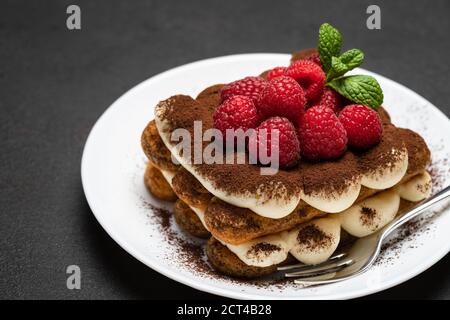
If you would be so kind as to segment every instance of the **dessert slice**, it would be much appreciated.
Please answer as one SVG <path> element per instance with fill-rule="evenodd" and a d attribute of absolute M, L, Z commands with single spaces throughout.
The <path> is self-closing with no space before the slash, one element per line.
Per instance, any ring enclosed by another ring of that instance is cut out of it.
<path fill-rule="evenodd" d="M 228 263 L 238 258 L 243 264 L 238 268 L 229 268 L 227 273 L 236 276 L 263 275 L 288 257 L 288 253 L 297 252 L 296 256 L 306 262 L 321 262 L 310 253 L 302 259 L 300 253 L 305 248 L 281 246 L 273 238 L 291 235 L 297 233 L 297 238 L 303 229 L 298 226 L 314 218 L 326 216 L 329 212 L 319 210 L 303 201 L 287 216 L 277 219 L 267 218 L 256 213 L 247 208 L 238 207 L 212 195 L 199 181 L 182 166 L 175 173 L 163 169 L 175 192 L 193 211 L 204 225 L 218 240 L 209 242 L 208 247 L 213 243 L 216 250 L 207 250 L 213 265 L 222 262 L 220 269 L 224 270 Z M 428 196 L 430 189 L 430 179 L 425 170 L 430 158 L 430 154 L 422 138 L 410 130 L 396 128 L 386 120 L 383 141 L 376 147 L 363 153 L 353 154 L 351 158 L 366 159 L 388 159 L 381 150 L 390 150 L 400 142 L 407 151 L 408 164 L 399 182 L 389 187 L 407 200 L 418 201 Z M 356 236 L 376 231 L 395 216 L 400 206 L 400 199 L 395 192 L 380 192 L 386 190 L 362 187 L 353 206 L 338 215 L 343 217 L 339 222 L 344 229 Z M 301 175 L 303 184 L 311 185 L 318 172 L 329 172 L 329 176 L 318 175 L 317 181 L 331 181 L 337 170 L 339 161 L 344 161 L 346 156 L 333 162 L 333 170 L 323 170 L 324 163 L 305 163 L 306 174 Z M 380 201 L 393 204 L 388 217 L 375 215 L 377 211 L 386 212 L 386 208 L 377 210 L 377 205 Z M 322 252 L 327 244 L 331 245 L 325 255 L 331 255 L 338 241 L 322 242 Z M 273 253 L 269 255 L 267 248 L 279 247 L 283 248 L 275 251 L 279 257 L 269 263 Z M 375 173 L 381 165 L 378 160 L 378 167 L 375 164 L 360 166 Z M 251 256 L 248 251 L 256 253 L 256 262 L 245 258 Z M 402 208 L 408 207 L 408 203 L 402 199 Z M 388 162 L 384 165 L 396 168 L 394 164 Z M 398 137 L 398 139 L 388 139 L 389 135 Z M 336 231 L 333 239 L 338 239 Z M 314 248 L 313 244 L 306 247 Z M 266 248 L 263 254 L 261 248 Z M 211 256 L 220 252 L 218 256 Z M 242 266 L 249 266 L 248 270 Z M 349 167 L 345 164 L 342 168 Z M 149 155 L 149 159 L 155 158 Z M 348 162 L 353 164 L 354 160 Z"/>
<path fill-rule="evenodd" d="M 235 277 L 258 277 L 273 273 L 278 265 L 293 259 L 306 264 L 317 264 L 325 261 L 336 251 L 337 247 L 357 237 L 363 237 L 379 230 L 418 201 L 427 198 L 431 192 L 431 178 L 426 169 L 430 161 L 430 153 L 424 140 L 414 131 L 395 127 L 383 106 L 381 89 L 375 79 L 367 76 L 344 76 L 345 72 L 363 62 L 360 52 L 357 48 L 331 58 L 319 37 L 319 50 L 311 49 L 295 53 L 289 67 L 278 67 L 257 77 L 248 77 L 226 85 L 215 85 L 205 89 L 195 99 L 184 95 L 176 95 L 156 105 L 155 120 L 149 123 L 142 136 L 142 145 L 151 166 L 152 178 L 159 174 L 168 183 L 161 183 L 161 179 L 146 179 L 150 191 L 161 198 L 168 199 L 171 192 L 178 197 L 175 208 L 175 218 L 181 227 L 196 236 L 211 237 L 206 246 L 206 251 L 211 264 L 219 271 Z M 244 148 L 225 148 L 225 140 L 236 141 L 236 136 L 227 137 L 240 129 L 244 131 L 254 129 L 253 134 L 246 137 Z M 278 153 L 276 161 L 262 163 L 261 151 Z M 179 148 L 180 132 L 193 139 L 182 142 L 190 148 Z M 208 154 L 214 148 L 214 161 L 203 161 L 202 155 Z M 275 163 L 282 166 L 270 174 L 261 174 Z M 267 140 L 262 140 L 262 128 L 272 130 Z M 211 137 L 213 130 L 219 131 L 223 140 Z M 323 24 L 321 35 L 333 27 Z M 176 159 L 179 164 L 174 164 L 171 158 Z M 257 148 L 251 150 L 252 142 Z"/>
<path fill-rule="evenodd" d="M 306 263 L 320 263 L 334 252 L 339 241 L 341 227 L 353 236 L 363 236 L 376 231 L 392 220 L 399 211 L 400 205 L 400 194 L 407 200 L 419 200 L 427 197 L 430 191 L 430 178 L 425 170 L 430 158 L 430 154 L 422 138 L 410 130 L 397 128 L 386 122 L 383 138 L 378 145 L 368 151 L 353 153 L 349 151 L 341 158 L 332 162 L 306 163 L 283 173 L 291 176 L 293 181 L 298 181 L 299 190 L 315 187 L 315 193 L 326 195 L 330 187 L 336 179 L 344 186 L 346 181 L 355 181 L 361 184 L 362 171 L 368 176 L 377 176 L 369 181 L 379 181 L 379 185 L 372 183 L 371 187 L 358 187 L 359 192 L 355 200 L 336 217 L 314 220 L 313 225 L 319 222 L 319 231 L 325 225 L 331 226 L 327 234 L 332 234 L 329 238 L 335 240 L 322 243 L 320 254 L 315 254 L 296 244 L 292 244 L 292 239 L 298 238 L 302 233 L 301 224 L 309 221 L 314 218 L 327 216 L 330 212 L 317 207 L 302 200 L 292 212 L 285 216 L 276 219 L 263 216 L 247 208 L 239 207 L 229 202 L 223 195 L 232 191 L 215 192 L 214 188 L 210 194 L 201 182 L 183 166 L 174 176 L 171 182 L 174 190 L 181 199 L 187 202 L 198 215 L 205 226 L 222 245 L 221 256 L 210 259 L 217 262 L 222 258 L 229 260 L 223 254 L 226 248 L 247 266 L 263 268 L 276 265 L 286 260 L 289 253 Z M 210 175 L 220 182 L 220 178 L 236 177 L 235 181 L 227 180 L 226 184 L 244 184 L 243 177 L 249 178 L 249 173 L 241 174 L 245 169 L 237 169 L 244 165 L 230 165 L 223 174 L 225 165 L 208 164 L 210 170 L 219 169 Z M 399 158 L 395 163 L 392 150 L 402 150 Z M 406 196 L 398 191 L 407 188 L 413 195 Z M 254 249 L 259 248 L 279 248 L 270 252 Z M 183 108 L 193 114 L 196 110 L 192 110 L 184 103 Z M 406 163 L 406 167 L 401 168 L 402 175 L 396 177 L 398 169 Z M 262 177 L 257 183 L 269 182 L 266 177 Z M 261 175 L 255 172 L 254 176 L 257 180 Z M 402 209 L 407 207 L 407 202 L 403 201 Z M 379 207 L 384 201 L 389 205 Z M 328 182 L 328 185 L 320 184 L 321 181 Z M 256 166 L 244 164 L 252 169 Z M 322 191 L 316 187 L 324 186 Z M 230 269 L 229 274 L 237 272 Z M 211 256 L 215 251 L 208 251 Z M 306 248 L 315 247 L 308 244 Z M 195 168 L 204 165 L 199 163 Z M 233 167 L 236 171 L 232 176 Z"/>

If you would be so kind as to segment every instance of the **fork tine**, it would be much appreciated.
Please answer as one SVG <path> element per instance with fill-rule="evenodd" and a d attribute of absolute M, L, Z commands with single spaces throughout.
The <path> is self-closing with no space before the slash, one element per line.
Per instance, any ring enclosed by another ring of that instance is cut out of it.
<path fill-rule="evenodd" d="M 285 277 L 291 278 L 294 277 L 299 278 L 304 277 L 308 277 L 330 273 L 339 271 L 340 270 L 353 264 L 354 260 L 350 259 L 342 262 L 338 261 L 330 262 L 330 263 L 318 266 L 304 270 L 288 273 L 285 274 Z"/>
<path fill-rule="evenodd" d="M 337 272 L 333 272 L 325 274 L 309 277 L 301 278 L 293 280 L 295 284 L 300 284 L 300 285 L 309 287 L 328 283 L 334 283 L 333 278 L 335 277 L 336 273 Z"/>
<path fill-rule="evenodd" d="M 284 271 L 294 269 L 305 270 L 313 268 L 327 264 L 331 261 L 339 261 L 343 259 L 343 258 L 347 256 L 347 253 L 338 253 L 340 254 L 336 254 L 331 257 L 326 261 L 322 263 L 314 265 L 307 265 L 302 263 L 292 264 L 294 265 L 281 266 L 276 269 L 279 271 Z"/>

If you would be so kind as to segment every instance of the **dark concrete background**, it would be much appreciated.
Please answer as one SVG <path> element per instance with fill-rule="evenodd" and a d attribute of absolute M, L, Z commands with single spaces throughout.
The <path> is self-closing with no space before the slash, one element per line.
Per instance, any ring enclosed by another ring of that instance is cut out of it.
<path fill-rule="evenodd" d="M 366 67 L 406 85 L 431 101 L 449 115 L 449 23 L 450 1 L 421 1 L 192 1 L 1 1 L 0 5 L 0 260 L 0 298 L 101 298 L 175 298 L 184 299 L 213 297 L 165 278 L 137 261 L 120 248 L 99 226 L 87 205 L 80 182 L 80 161 L 85 140 L 94 122 L 116 98 L 138 83 L 164 70 L 199 59 L 237 53 L 262 52 L 287 52 L 315 45 L 318 26 L 325 21 L 335 24 L 343 33 L 346 48 L 357 47 L 366 51 Z M 450 255 L 415 279 L 368 298 L 450 298 Z M 65 24 L 67 4 L 79 4 L 82 10 L 82 31 L 68 31 Z M 371 2 L 380 5 L 382 12 L 382 30 L 370 31 L 365 27 L 366 9 Z M 80 265 L 82 272 L 82 290 L 67 291 L 65 267 L 71 264 Z"/>

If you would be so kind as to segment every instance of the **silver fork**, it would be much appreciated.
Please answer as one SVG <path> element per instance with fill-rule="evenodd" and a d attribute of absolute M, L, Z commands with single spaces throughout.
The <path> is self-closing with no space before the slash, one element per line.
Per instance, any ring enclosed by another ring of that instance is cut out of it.
<path fill-rule="evenodd" d="M 448 186 L 425 201 L 420 203 L 401 216 L 395 219 L 381 230 L 369 236 L 359 239 L 348 248 L 344 248 L 341 252 L 335 254 L 326 262 L 316 265 L 311 265 L 297 264 L 279 267 L 278 270 L 283 271 L 294 270 L 285 274 L 285 277 L 292 278 L 296 278 L 295 283 L 306 285 L 316 285 L 339 282 L 345 280 L 355 277 L 367 271 L 376 260 L 379 254 L 383 242 L 393 231 L 419 215 L 432 206 L 450 196 L 450 186 Z"/>

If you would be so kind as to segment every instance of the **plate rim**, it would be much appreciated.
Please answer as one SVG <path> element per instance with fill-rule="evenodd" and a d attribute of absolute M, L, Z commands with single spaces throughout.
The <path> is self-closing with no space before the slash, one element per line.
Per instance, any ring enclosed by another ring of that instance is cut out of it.
<path fill-rule="evenodd" d="M 195 279 L 185 277 L 181 274 L 167 269 L 162 269 L 136 250 L 119 234 L 113 230 L 114 228 L 106 223 L 98 212 L 101 211 L 90 196 L 87 174 L 88 167 L 86 154 L 93 143 L 95 133 L 101 125 L 103 120 L 119 105 L 120 101 L 141 88 L 175 73 L 202 65 L 214 64 L 242 58 L 262 59 L 264 60 L 274 58 L 290 59 L 290 54 L 276 53 L 245 53 L 222 56 L 199 60 L 178 66 L 157 74 L 139 83 L 126 91 L 104 110 L 102 114 L 98 117 L 91 129 L 84 145 L 81 161 L 81 180 L 84 193 L 89 206 L 97 221 L 112 239 L 124 250 L 136 259 L 153 270 L 173 280 L 198 290 L 221 296 L 238 299 L 349 299 L 361 297 L 379 292 L 403 283 L 413 278 L 426 270 L 441 260 L 450 250 L 450 241 L 446 246 L 441 246 L 432 257 L 424 261 L 424 263 L 417 265 L 411 271 L 381 285 L 372 288 L 368 287 L 355 291 L 350 291 L 347 293 L 337 293 L 327 294 L 317 297 L 287 296 L 289 297 L 262 295 L 226 289 L 213 286 L 206 282 L 199 282 Z M 439 108 L 417 93 L 402 84 L 371 71 L 365 69 L 361 69 L 383 79 L 400 88 L 427 104 L 440 117 L 450 125 L 450 120 Z"/>

